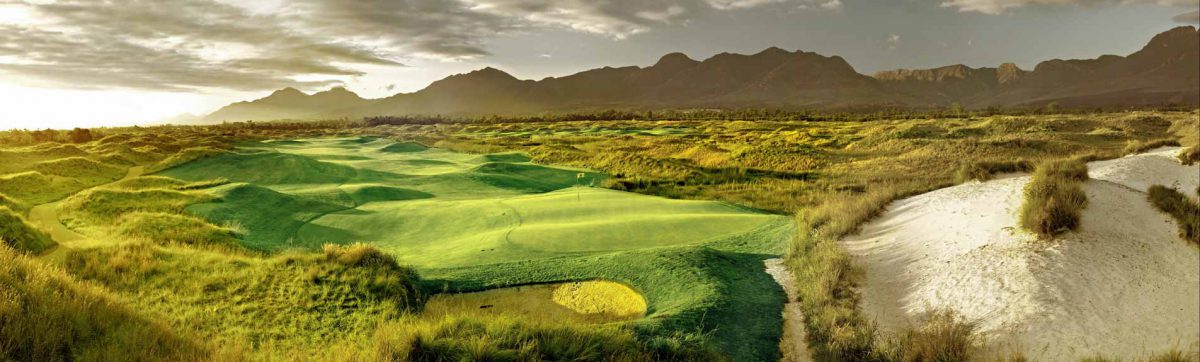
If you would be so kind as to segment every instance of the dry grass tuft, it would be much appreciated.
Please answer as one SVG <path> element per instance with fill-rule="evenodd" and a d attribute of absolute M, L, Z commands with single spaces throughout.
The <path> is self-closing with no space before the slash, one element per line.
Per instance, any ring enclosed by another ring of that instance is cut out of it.
<path fill-rule="evenodd" d="M 1021 226 L 1044 239 L 1051 239 L 1060 234 L 1078 229 L 1082 210 L 1087 206 L 1087 198 L 1082 189 L 1083 182 L 1087 180 L 1087 165 L 1079 160 L 1060 160 L 1047 162 L 1040 165 L 1025 188 L 1025 201 L 1020 211 Z"/>
<path fill-rule="evenodd" d="M 1200 205 L 1185 194 L 1173 189 L 1159 185 L 1153 185 L 1148 190 L 1149 201 L 1158 209 L 1168 214 L 1175 219 L 1179 226 L 1181 238 L 1194 244 L 1200 246 Z"/>

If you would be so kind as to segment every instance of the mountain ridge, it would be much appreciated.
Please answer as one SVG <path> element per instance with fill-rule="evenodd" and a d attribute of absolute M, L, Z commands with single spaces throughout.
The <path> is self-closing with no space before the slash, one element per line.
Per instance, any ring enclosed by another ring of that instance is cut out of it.
<path fill-rule="evenodd" d="M 341 118 L 389 115 L 511 115 L 619 109 L 771 107 L 831 109 L 876 106 L 943 107 L 958 104 L 969 107 L 1026 107 L 1054 103 L 1070 107 L 1139 106 L 1177 104 L 1200 105 L 1200 33 L 1192 26 L 1180 26 L 1156 35 L 1141 49 L 1127 56 L 1104 55 L 1091 59 L 1052 59 L 1038 63 L 1032 70 L 1024 70 L 1011 63 L 975 68 L 960 64 L 924 69 L 901 69 L 877 72 L 872 76 L 860 74 L 842 57 L 770 47 L 754 54 L 722 53 L 697 61 L 682 53 L 667 53 L 651 66 L 599 67 L 560 77 L 547 77 L 540 80 L 523 80 L 491 67 L 445 77 L 420 90 L 367 100 L 341 86 L 309 95 L 293 88 L 280 89 L 261 99 L 232 103 L 203 118 L 208 122 L 248 120 Z"/>

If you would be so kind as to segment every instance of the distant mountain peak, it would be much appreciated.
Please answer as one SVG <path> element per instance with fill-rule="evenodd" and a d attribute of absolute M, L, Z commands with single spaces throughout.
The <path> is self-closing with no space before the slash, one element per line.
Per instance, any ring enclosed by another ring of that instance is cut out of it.
<path fill-rule="evenodd" d="M 286 96 L 306 96 L 309 95 L 295 88 L 291 87 L 287 87 L 275 91 L 267 97 Z"/>
<path fill-rule="evenodd" d="M 661 57 L 652 67 L 674 67 L 684 65 L 693 65 L 699 63 L 699 62 L 680 52 L 672 52 Z"/>

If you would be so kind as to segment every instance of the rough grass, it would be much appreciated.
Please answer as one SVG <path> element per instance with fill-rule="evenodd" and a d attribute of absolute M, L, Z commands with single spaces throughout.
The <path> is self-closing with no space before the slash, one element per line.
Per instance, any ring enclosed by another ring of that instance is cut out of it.
<path fill-rule="evenodd" d="M 123 300 L 96 286 L 79 281 L 57 268 L 47 266 L 15 251 L 4 245 L 0 245 L 0 359 L 22 361 L 117 360 L 138 361 L 167 360 L 201 360 L 206 352 L 196 342 L 175 333 L 160 323 L 127 307 Z"/>
<path fill-rule="evenodd" d="M 1081 186 L 1087 179 L 1087 164 L 1076 160 L 1047 161 L 1038 167 L 1024 191 L 1025 199 L 1020 211 L 1020 223 L 1022 227 L 1044 239 L 1050 239 L 1058 235 L 1078 228 L 1082 210 L 1087 206 L 1087 197 Z"/>
<path fill-rule="evenodd" d="M 1124 154 L 1127 155 L 1142 153 L 1156 148 L 1163 147 L 1174 146 L 1176 147 L 1181 145 L 1179 141 L 1175 139 L 1154 139 L 1156 140 L 1142 141 L 1131 141 L 1124 149 Z"/>
<path fill-rule="evenodd" d="M 28 222 L 21 214 L 11 209 L 6 206 L 0 205 L 0 243 L 19 251 L 30 253 L 39 253 L 54 246 L 54 242 L 46 233 L 31 225 Z"/>
<path fill-rule="evenodd" d="M 1148 199 L 1155 207 L 1171 216 L 1178 223 L 1181 238 L 1196 245 L 1200 246 L 1200 207 L 1194 199 L 1174 189 L 1159 185 L 1153 185 L 1148 190 Z"/>
<path fill-rule="evenodd" d="M 956 181 L 960 183 L 973 180 L 982 181 L 988 181 L 993 175 L 1001 173 L 1027 172 L 1032 171 L 1035 167 L 1034 163 L 1024 160 L 1017 160 L 1015 161 L 984 161 L 967 164 L 960 167 L 956 174 Z"/>
<path fill-rule="evenodd" d="M 972 352 L 979 347 L 979 337 L 975 333 L 975 325 L 963 320 L 950 311 L 937 311 L 927 316 L 920 327 L 906 331 L 886 342 L 883 348 L 887 360 L 898 361 L 966 361 L 971 359 Z"/>
<path fill-rule="evenodd" d="M 133 307 L 162 316 L 161 320 L 179 330 L 220 345 L 249 344 L 249 354 L 317 351 L 344 340 L 355 341 L 367 335 L 382 321 L 399 318 L 421 307 L 425 297 L 417 285 L 420 279 L 411 269 L 388 263 L 361 263 L 346 265 L 321 253 L 291 253 L 270 257 L 240 255 L 234 250 L 141 244 L 128 244 L 100 249 L 67 251 L 63 265 L 65 269 L 85 279 L 100 283 L 125 296 Z M 378 252 L 358 252 L 358 254 L 374 255 Z"/>
<path fill-rule="evenodd" d="M 1181 150 L 1180 154 L 1177 156 L 1181 163 L 1189 166 L 1200 160 L 1200 146 L 1192 146 Z"/>
<path fill-rule="evenodd" d="M 640 338 L 632 329 L 615 325 L 592 327 L 542 324 L 504 317 L 493 318 L 485 320 L 452 316 L 447 316 L 439 320 L 408 320 L 384 324 L 374 333 L 370 359 L 397 361 L 567 361 L 721 361 L 727 359 L 708 346 L 703 338 L 685 335 L 680 336 Z"/>

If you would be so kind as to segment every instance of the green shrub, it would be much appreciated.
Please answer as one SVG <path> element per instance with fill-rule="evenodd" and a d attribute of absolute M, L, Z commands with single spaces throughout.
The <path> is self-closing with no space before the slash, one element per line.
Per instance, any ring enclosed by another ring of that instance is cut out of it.
<path fill-rule="evenodd" d="M 25 218 L 8 207 L 0 205 L 0 243 L 23 252 L 39 253 L 54 246 L 55 244 L 48 234 L 30 225 Z"/>
<path fill-rule="evenodd" d="M 1087 165 L 1077 160 L 1048 161 L 1039 166 L 1024 190 L 1025 200 L 1020 211 L 1020 223 L 1023 228 L 1035 233 L 1043 239 L 1049 239 L 1068 231 L 1072 231 L 1078 228 L 1082 210 L 1087 206 L 1086 195 L 1082 189 L 1083 182 L 1087 180 Z"/>
<path fill-rule="evenodd" d="M 1188 196 L 1176 190 L 1159 185 L 1153 185 L 1148 190 L 1149 201 L 1158 209 L 1168 214 L 1178 222 L 1181 238 L 1194 244 L 1200 245 L 1200 206 Z"/>

